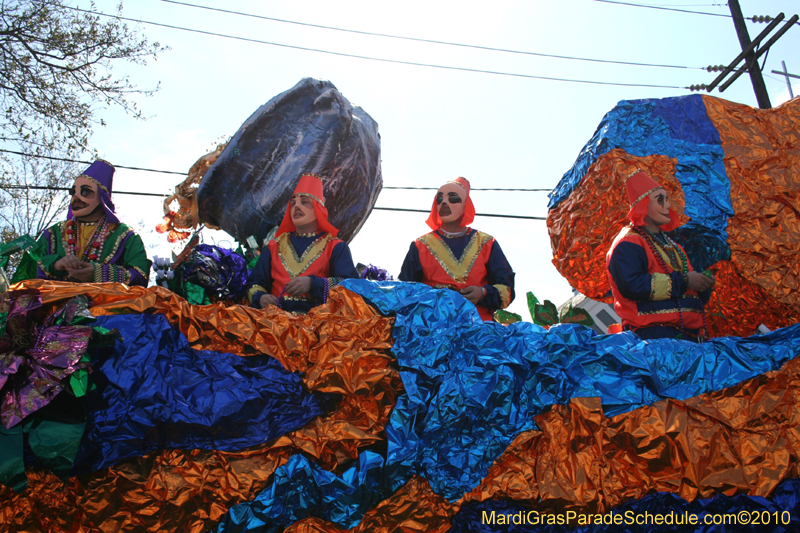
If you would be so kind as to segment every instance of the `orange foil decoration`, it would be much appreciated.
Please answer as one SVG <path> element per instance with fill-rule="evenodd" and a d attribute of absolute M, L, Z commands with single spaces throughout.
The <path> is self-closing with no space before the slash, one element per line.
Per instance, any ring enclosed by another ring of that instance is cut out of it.
<path fill-rule="evenodd" d="M 795 358 L 780 369 L 746 381 L 740 385 L 682 401 L 670 399 L 611 418 L 604 417 L 599 398 L 576 398 L 567 405 L 558 405 L 535 419 L 541 430 L 521 433 L 495 463 L 482 483 L 464 497 L 463 501 L 493 499 L 526 500 L 540 512 L 574 510 L 586 513 L 603 513 L 628 500 L 640 498 L 653 491 L 672 492 L 689 501 L 721 494 L 743 494 L 766 497 L 783 479 L 799 477 L 800 440 L 795 437 L 800 429 L 800 359 Z"/>
<path fill-rule="evenodd" d="M 623 179 L 636 169 L 643 169 L 666 188 L 683 224 L 692 220 L 684 213 L 696 213 L 695 221 L 719 242 L 716 250 L 698 254 L 717 275 L 717 285 L 707 309 L 707 318 L 712 336 L 749 336 L 762 323 L 773 329 L 800 322 L 800 150 L 800 98 L 773 109 L 762 110 L 708 96 L 693 95 L 684 97 L 622 102 L 608 114 L 570 172 L 553 192 L 547 223 L 551 238 L 554 265 L 573 287 L 594 300 L 612 302 L 605 257 L 615 236 L 627 222 L 628 203 Z M 690 254 L 693 264 L 701 262 Z M 687 197 L 695 203 L 687 207 Z M 687 196 L 687 190 L 698 191 Z"/>

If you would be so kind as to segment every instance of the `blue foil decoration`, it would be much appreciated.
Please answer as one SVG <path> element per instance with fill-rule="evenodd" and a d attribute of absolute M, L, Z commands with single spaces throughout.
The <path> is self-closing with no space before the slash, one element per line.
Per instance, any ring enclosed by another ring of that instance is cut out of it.
<path fill-rule="evenodd" d="M 120 331 L 123 340 L 114 347 L 98 349 L 93 355 L 94 371 L 90 376 L 98 388 L 87 395 L 88 411 L 86 429 L 73 469 L 75 473 L 90 472 L 152 451 L 164 449 L 197 449 L 235 451 L 266 442 L 299 428 L 315 417 L 325 412 L 333 396 L 308 392 L 298 375 L 286 371 L 278 361 L 266 355 L 244 356 L 190 348 L 185 336 L 170 325 L 162 315 L 119 315 L 99 317 L 93 325 Z"/>
<path fill-rule="evenodd" d="M 676 160 L 676 178 L 683 189 L 685 200 L 685 214 L 692 219 L 691 233 L 687 231 L 676 233 L 675 238 L 685 249 L 693 265 L 709 263 L 709 257 L 724 259 L 730 258 L 730 249 L 727 244 L 727 220 L 734 215 L 730 192 L 730 183 L 724 165 L 724 155 L 718 130 L 708 117 L 702 95 L 689 95 L 672 98 L 622 101 L 603 118 L 594 134 L 581 151 L 574 165 L 563 177 L 551 193 L 548 208 L 553 209 L 569 196 L 595 162 L 611 150 L 620 149 L 631 155 L 642 157 L 653 155 L 662 155 Z M 705 249 L 698 249 L 700 240 Z M 691 234 L 693 240 L 683 240 Z"/>
<path fill-rule="evenodd" d="M 241 532 L 278 533 L 294 522 L 310 516 L 315 516 L 351 528 L 358 524 L 364 513 L 392 494 L 381 486 L 384 458 L 375 452 L 367 451 L 360 454 L 358 463 L 347 470 L 340 476 L 320 468 L 301 455 L 293 455 L 286 464 L 278 468 L 274 474 L 272 484 L 261 492 L 254 501 L 234 506 L 218 526 L 217 532 Z"/>
<path fill-rule="evenodd" d="M 362 295 L 384 314 L 396 314 L 393 352 L 397 358 L 405 390 L 398 400 L 387 429 L 387 484 L 396 490 L 414 474 L 425 476 L 435 491 L 454 502 L 480 482 L 490 466 L 519 432 L 536 428 L 532 418 L 551 404 L 565 404 L 573 397 L 600 397 L 607 417 L 667 398 L 685 399 L 733 385 L 779 367 L 800 352 L 800 324 L 762 337 L 716 339 L 703 344 L 667 339 L 645 342 L 630 332 L 599 336 L 590 328 L 574 325 L 559 325 L 547 330 L 530 323 L 519 322 L 508 326 L 481 321 L 474 306 L 457 293 L 414 283 L 344 280 L 344 287 Z"/>

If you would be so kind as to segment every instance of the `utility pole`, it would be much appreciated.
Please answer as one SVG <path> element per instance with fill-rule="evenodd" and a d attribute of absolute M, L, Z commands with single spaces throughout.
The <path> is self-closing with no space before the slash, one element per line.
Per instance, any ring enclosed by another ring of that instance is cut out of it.
<path fill-rule="evenodd" d="M 766 87 L 760 70 L 757 62 L 755 53 L 752 51 L 746 55 L 746 61 L 751 80 L 756 96 L 758 104 L 761 109 L 770 109 L 771 105 Z M 744 50 L 748 48 L 751 43 L 744 19 L 738 0 L 729 0 L 728 3 L 741 47 Z"/>
<path fill-rule="evenodd" d="M 710 92 L 719 85 L 719 91 L 723 92 L 745 72 L 749 72 L 760 109 L 770 109 L 771 107 L 768 95 L 758 64 L 759 57 L 769 51 L 770 47 L 797 22 L 800 20 L 800 15 L 794 14 L 780 29 L 776 28 L 785 18 L 784 13 L 779 13 L 777 17 L 753 17 L 753 21 L 764 22 L 770 21 L 767 27 L 751 41 L 745 26 L 745 21 L 737 0 L 729 0 L 729 5 L 741 45 L 743 49 L 727 67 L 717 66 L 710 66 L 705 69 L 711 72 L 721 70 L 723 71 L 708 85 L 703 84 L 686 87 L 691 90 L 704 90 Z M 762 43 L 772 31 L 777 30 L 766 42 Z M 737 66 L 744 60 L 744 66 L 737 70 Z M 727 80 L 723 82 L 730 73 L 734 73 Z"/>
<path fill-rule="evenodd" d="M 794 98 L 790 77 L 793 78 L 800 79 L 800 76 L 794 74 L 790 74 L 787 69 L 784 61 L 781 61 L 783 69 L 784 70 L 780 71 L 772 70 L 771 73 L 783 75 L 786 79 L 787 86 L 791 100 Z"/>

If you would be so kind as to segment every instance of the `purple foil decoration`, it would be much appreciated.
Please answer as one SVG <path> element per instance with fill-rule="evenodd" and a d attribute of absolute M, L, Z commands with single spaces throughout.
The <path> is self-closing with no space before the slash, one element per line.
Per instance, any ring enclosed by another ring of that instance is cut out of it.
<path fill-rule="evenodd" d="M 200 244 L 193 250 L 188 258 L 177 269 L 183 271 L 184 279 L 213 292 L 222 297 L 234 297 L 243 291 L 249 273 L 246 264 L 246 259 L 233 251 L 207 244 Z"/>
<path fill-rule="evenodd" d="M 9 291 L 0 295 L 0 316 L 4 315 L 4 323 L 2 327 L 2 338 L 0 338 L 0 391 L 3 390 L 8 379 L 19 371 L 22 361 L 17 354 L 17 351 L 22 350 L 31 344 L 31 332 L 28 324 L 31 320 L 28 315 L 38 314 L 42 305 L 41 298 L 37 290 L 22 290 L 20 291 Z"/>
<path fill-rule="evenodd" d="M 8 349 L 15 350 L 28 348 L 33 343 L 31 324 L 35 322 L 41 312 L 42 302 L 39 292 L 32 289 L 25 290 L 9 291 L 0 295 L 0 315 L 7 313 L 2 341 L 8 341 L 8 348 L 3 347 L 3 353 Z"/>
<path fill-rule="evenodd" d="M 365 266 L 359 263 L 357 267 L 362 279 L 374 281 L 393 281 L 393 278 L 386 270 L 371 264 Z"/>
<path fill-rule="evenodd" d="M 16 356 L 13 351 L 5 351 L 0 354 L 0 390 L 2 390 L 9 377 L 18 372 L 21 361 L 21 359 Z M 5 344 L 2 348 L 6 348 Z"/>
<path fill-rule="evenodd" d="M 48 404 L 64 387 L 64 380 L 82 366 L 80 360 L 87 347 L 92 334 L 91 326 L 65 326 L 87 306 L 86 298 L 79 296 L 48 317 L 41 326 L 37 326 L 41 313 L 41 297 L 36 290 L 8 291 L 0 297 L 0 313 L 8 311 L 5 333 L 0 342 L 0 419 L 6 428 L 11 428 L 32 413 Z"/>

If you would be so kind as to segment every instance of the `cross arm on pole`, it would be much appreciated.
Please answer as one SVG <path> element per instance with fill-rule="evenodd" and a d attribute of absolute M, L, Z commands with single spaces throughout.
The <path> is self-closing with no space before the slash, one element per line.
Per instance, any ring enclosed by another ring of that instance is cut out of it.
<path fill-rule="evenodd" d="M 751 54 L 760 43 L 786 16 L 781 12 L 762 32 L 745 47 L 744 47 L 742 51 L 717 77 L 707 88 L 707 92 L 711 92 L 741 61 Z"/>

